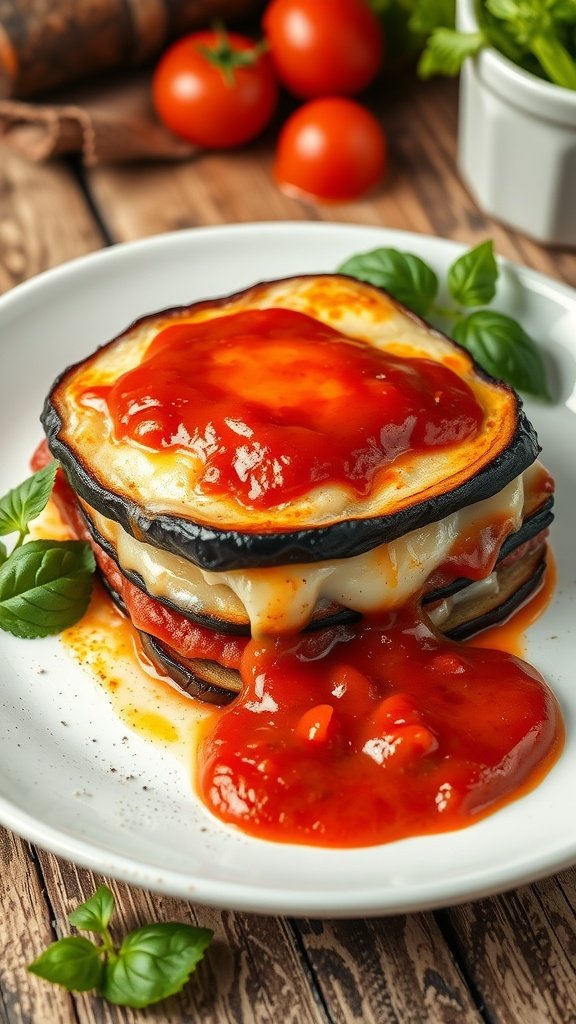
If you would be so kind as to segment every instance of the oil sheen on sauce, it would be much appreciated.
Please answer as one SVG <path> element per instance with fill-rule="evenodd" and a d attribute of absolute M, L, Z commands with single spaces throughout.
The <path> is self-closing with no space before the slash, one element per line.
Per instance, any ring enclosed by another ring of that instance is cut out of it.
<path fill-rule="evenodd" d="M 97 582 L 88 612 L 81 621 L 61 634 L 60 638 L 65 648 L 105 691 L 116 714 L 126 727 L 158 745 L 188 768 L 190 761 L 190 751 L 197 746 L 199 728 L 210 711 L 199 703 L 194 703 L 157 673 L 139 649 L 134 632 L 127 618 L 117 610 L 103 587 Z"/>

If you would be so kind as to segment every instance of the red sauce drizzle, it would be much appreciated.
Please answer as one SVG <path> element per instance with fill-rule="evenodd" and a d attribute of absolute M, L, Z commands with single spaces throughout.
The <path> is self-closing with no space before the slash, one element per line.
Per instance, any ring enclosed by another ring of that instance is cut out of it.
<path fill-rule="evenodd" d="M 198 788 L 203 800 L 219 818 L 261 838 L 323 846 L 356 847 L 464 827 L 536 784 L 556 758 L 562 745 L 562 726 L 555 699 L 537 672 L 521 660 L 500 651 L 475 649 L 440 638 L 424 623 L 416 610 L 408 610 L 320 634 L 249 642 L 242 660 L 243 693 L 211 726 L 200 747 Z"/>
<path fill-rule="evenodd" d="M 447 367 L 427 359 L 398 359 L 348 337 L 302 313 L 277 308 L 242 312 L 197 323 L 175 324 L 158 333 L 139 366 L 121 376 L 113 386 L 85 392 L 82 401 L 106 400 L 117 438 L 130 440 L 153 450 L 190 449 L 203 464 L 198 487 L 207 495 L 228 495 L 244 506 L 266 508 L 295 499 L 320 483 L 336 483 L 362 496 L 369 494 L 377 472 L 405 453 L 444 447 L 474 437 L 482 424 L 483 413 L 469 386 Z"/>

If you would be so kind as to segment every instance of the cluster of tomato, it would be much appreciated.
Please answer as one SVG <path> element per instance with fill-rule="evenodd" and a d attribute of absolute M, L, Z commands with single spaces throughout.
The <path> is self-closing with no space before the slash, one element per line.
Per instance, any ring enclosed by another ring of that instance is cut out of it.
<path fill-rule="evenodd" d="M 384 174 L 386 163 L 386 140 L 378 121 L 363 105 L 349 98 L 364 90 L 378 73 L 384 55 L 381 24 L 365 0 L 270 0 L 263 18 L 264 41 L 258 43 L 244 36 L 219 30 L 198 32 L 179 40 L 163 55 L 153 77 L 153 99 L 157 115 L 175 135 L 206 148 L 235 147 L 255 138 L 269 123 L 276 107 L 280 84 L 304 102 L 287 118 L 279 134 L 274 171 L 279 184 L 288 191 L 328 200 L 345 200 L 357 197 L 375 185 Z"/>

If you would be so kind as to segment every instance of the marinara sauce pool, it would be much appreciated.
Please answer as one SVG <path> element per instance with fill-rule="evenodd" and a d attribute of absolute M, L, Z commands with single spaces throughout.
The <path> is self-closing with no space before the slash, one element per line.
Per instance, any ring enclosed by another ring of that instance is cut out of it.
<path fill-rule="evenodd" d="M 249 642 L 242 659 L 243 693 L 230 708 L 223 710 L 200 744 L 198 786 L 201 797 L 219 818 L 261 838 L 325 846 L 356 847 L 465 827 L 536 784 L 550 768 L 562 747 L 563 729 L 557 702 L 539 674 L 522 660 L 500 651 L 477 649 L 446 640 L 431 630 L 415 607 L 316 634 Z"/>

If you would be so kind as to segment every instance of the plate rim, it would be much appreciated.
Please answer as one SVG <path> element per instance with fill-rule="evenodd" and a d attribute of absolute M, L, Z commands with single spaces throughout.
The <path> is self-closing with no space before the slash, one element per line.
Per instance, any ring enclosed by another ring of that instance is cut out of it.
<path fill-rule="evenodd" d="M 212 906 L 270 914 L 303 914 L 314 917 L 376 916 L 426 910 L 480 898 L 531 882 L 569 866 L 576 861 L 576 839 L 541 856 L 537 866 L 526 857 L 519 868 L 515 861 L 504 878 L 492 864 L 482 874 L 475 870 L 476 884 L 463 888 L 444 878 L 432 890 L 429 881 L 424 883 L 428 895 L 424 899 L 416 882 L 411 882 L 410 895 L 400 899 L 402 891 L 393 887 L 361 890 L 339 891 L 337 900 L 327 898 L 326 890 L 319 895 L 309 890 L 287 891 L 268 885 L 261 887 L 218 879 L 199 879 L 173 869 L 155 868 L 120 853 L 111 852 L 93 841 L 86 841 L 36 819 L 6 797 L 0 795 L 0 821 L 17 834 L 61 857 L 136 885 Z M 457 256 L 471 246 L 452 239 L 383 226 L 333 221 L 264 221 L 198 227 L 158 234 L 105 247 L 68 260 L 17 285 L 0 297 L 0 319 L 27 296 L 77 272 L 88 271 L 101 263 L 130 258 L 132 253 L 179 244 L 185 245 L 191 240 L 196 244 L 206 237 L 252 234 L 273 234 L 348 233 L 352 236 L 361 232 L 384 244 L 413 246 L 417 252 L 421 243 Z M 562 296 L 568 306 L 576 305 L 576 292 L 570 285 L 504 257 L 497 256 L 499 265 L 513 267 L 522 285 L 538 295 Z M 342 854 L 342 850 L 327 850 L 327 855 Z"/>
<path fill-rule="evenodd" d="M 451 880 L 444 880 L 431 891 L 429 883 L 425 883 L 427 897 L 413 890 L 411 897 L 399 899 L 395 888 L 383 889 L 376 895 L 373 888 L 361 889 L 339 891 L 339 898 L 337 906 L 324 893 L 318 896 L 311 890 L 297 891 L 298 898 L 286 899 L 286 890 L 276 887 L 250 887 L 244 884 L 219 880 L 207 884 L 175 870 L 156 869 L 117 853 L 113 854 L 94 842 L 88 843 L 44 824 L 40 828 L 33 817 L 20 811 L 6 798 L 0 797 L 1 824 L 22 838 L 69 862 L 146 890 L 165 894 L 201 905 L 240 912 L 261 914 L 267 916 L 304 916 L 316 919 L 350 919 L 354 917 L 384 917 L 401 914 L 426 912 L 498 895 L 544 878 L 573 866 L 576 860 L 576 843 L 559 853 L 556 849 L 535 868 L 529 862 L 519 871 L 511 869 L 509 878 L 490 879 L 495 869 L 488 869 L 475 886 L 458 889 L 453 887 Z M 20 822 L 13 824 L 3 815 L 7 808 L 13 808 Z M 338 855 L 343 851 L 326 848 L 327 855 Z"/>
<path fill-rule="evenodd" d="M 383 226 L 341 221 L 279 221 L 253 221 L 228 224 L 205 225 L 149 235 L 142 238 L 116 242 L 72 258 L 40 272 L 14 286 L 0 296 L 0 317 L 4 309 L 27 294 L 70 273 L 106 261 L 118 259 L 131 252 L 137 253 L 151 247 L 161 246 L 177 240 L 185 242 L 191 239 L 229 234 L 286 232 L 290 233 L 325 232 L 362 232 L 375 235 L 392 236 L 399 239 L 438 246 L 447 252 L 462 253 L 472 247 L 467 243 L 430 234 Z M 520 274 L 521 279 L 525 278 L 556 294 L 561 293 L 567 300 L 576 301 L 576 290 L 566 282 L 557 280 L 542 272 L 495 253 L 498 264 L 502 267 L 509 267 Z"/>

